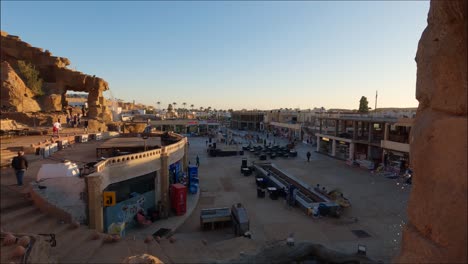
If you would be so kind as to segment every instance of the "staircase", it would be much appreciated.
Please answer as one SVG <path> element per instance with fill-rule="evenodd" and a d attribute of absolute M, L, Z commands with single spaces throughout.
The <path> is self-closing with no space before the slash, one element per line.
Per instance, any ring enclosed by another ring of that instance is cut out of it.
<path fill-rule="evenodd" d="M 1 227 L 3 231 L 14 233 L 47 234 L 55 234 L 57 245 L 51 249 L 52 254 L 51 259 L 55 260 L 59 263 L 87 263 L 92 255 L 95 250 L 103 245 L 102 239 L 96 240 L 89 239 L 94 232 L 86 226 L 81 226 L 75 229 L 71 228 L 70 224 L 63 223 L 58 219 L 47 215 L 43 213 L 33 205 L 32 201 L 29 201 L 25 195 L 11 190 L 4 186 L 1 186 Z M 2 255 L 9 255 L 7 256 L 2 256 L 2 263 L 7 260 L 3 257 L 9 258 L 10 252 L 6 247 L 2 246 Z"/>
<path fill-rule="evenodd" d="M 0 155 L 0 167 L 8 167 L 11 165 L 11 161 L 17 154 L 18 149 L 17 151 L 9 149 L 4 148 L 6 149 L 1 149 Z M 22 148 L 21 149 L 22 151 Z"/>

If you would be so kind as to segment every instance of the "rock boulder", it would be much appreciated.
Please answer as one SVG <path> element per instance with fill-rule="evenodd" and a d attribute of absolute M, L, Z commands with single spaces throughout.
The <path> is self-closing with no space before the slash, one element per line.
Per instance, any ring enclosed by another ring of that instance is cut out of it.
<path fill-rule="evenodd" d="M 432 0 L 428 16 L 428 25 L 421 36 L 416 57 L 417 65 L 417 81 L 416 94 L 419 104 L 414 126 L 411 132 L 410 153 L 412 166 L 414 170 L 412 190 L 408 205 L 408 213 L 409 223 L 404 227 L 401 253 L 394 261 L 404 263 L 467 263 L 467 189 L 467 150 L 467 94 L 468 88 L 467 73 L 467 41 L 468 13 L 466 0 L 442 1 Z"/>

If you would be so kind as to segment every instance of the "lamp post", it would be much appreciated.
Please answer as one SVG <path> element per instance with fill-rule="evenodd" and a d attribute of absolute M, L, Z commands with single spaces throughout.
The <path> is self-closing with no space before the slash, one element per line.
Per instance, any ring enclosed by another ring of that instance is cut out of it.
<path fill-rule="evenodd" d="M 144 144 L 144 151 L 146 151 L 147 150 L 147 146 L 146 141 L 148 138 L 148 136 L 146 135 L 143 136 Z"/>
<path fill-rule="evenodd" d="M 36 121 L 35 123 L 37 113 L 35 111 L 33 114 L 33 125 L 35 129 L 36 127 Z"/>

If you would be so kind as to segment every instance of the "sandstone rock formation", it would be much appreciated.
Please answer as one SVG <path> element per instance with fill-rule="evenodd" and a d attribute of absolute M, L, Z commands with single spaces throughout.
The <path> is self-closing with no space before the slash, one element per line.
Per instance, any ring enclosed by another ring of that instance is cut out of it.
<path fill-rule="evenodd" d="M 11 111 L 26 112 L 35 112 L 41 110 L 38 104 L 33 98 L 34 94 L 24 83 L 22 79 L 18 76 L 14 70 L 7 61 L 1 62 L 1 104 L 2 108 L 7 108 L 9 107 Z"/>
<path fill-rule="evenodd" d="M 53 111 L 61 111 L 64 104 L 64 96 L 67 91 L 88 92 L 89 118 L 104 122 L 111 121 L 111 115 L 102 93 L 108 89 L 108 83 L 101 78 L 84 74 L 67 68 L 70 62 L 67 58 L 53 56 L 48 50 L 44 51 L 40 48 L 33 47 L 16 36 L 12 36 L 5 32 L 1 32 L 1 52 L 2 64 L 5 60 L 14 70 L 17 66 L 17 62 L 21 60 L 33 64 L 40 73 L 40 77 L 43 79 L 45 96 L 39 100 L 44 110 Z M 3 90 L 3 76 L 2 79 L 2 98 L 4 93 Z"/>
<path fill-rule="evenodd" d="M 414 169 L 413 186 L 408 206 L 409 223 L 404 228 L 401 252 L 395 262 L 412 263 L 467 263 L 467 169 L 467 93 L 468 89 L 467 44 L 468 13 L 466 0 L 446 1 L 436 1 L 432 0 L 428 17 L 428 25 L 421 36 L 416 57 L 417 65 L 417 78 L 416 97 L 420 101 L 411 138 L 411 162 Z"/>
<path fill-rule="evenodd" d="M 161 260 L 154 256 L 147 254 L 140 254 L 142 255 L 131 256 L 126 258 L 122 263 L 125 264 L 165 264 Z"/>

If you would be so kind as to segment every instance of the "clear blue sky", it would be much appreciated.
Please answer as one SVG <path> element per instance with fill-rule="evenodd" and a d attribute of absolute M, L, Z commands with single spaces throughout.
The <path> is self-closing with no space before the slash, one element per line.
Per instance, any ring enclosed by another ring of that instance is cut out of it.
<path fill-rule="evenodd" d="M 371 1 L 245 2 L 146 2 L 103 1 L 47 2 L 34 1 L 28 2 L 1 1 L 1 29 L 35 46 L 50 50 L 54 55 L 70 58 L 71 67 L 88 74 L 99 76 L 108 81 L 113 95 L 121 99 L 155 105 L 160 100 L 165 107 L 171 102 L 194 104 L 197 108 L 201 106 L 222 109 L 265 109 L 292 107 L 357 108 L 361 95 L 368 96 L 370 107 L 374 106 L 375 90 L 379 91 L 378 107 L 416 107 L 418 103 L 415 99 L 416 65 L 414 59 L 419 38 L 427 23 L 429 1 Z"/>

